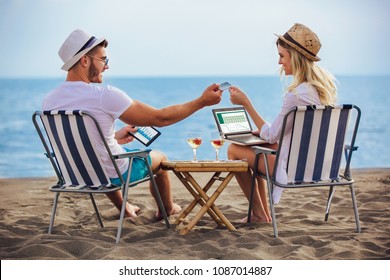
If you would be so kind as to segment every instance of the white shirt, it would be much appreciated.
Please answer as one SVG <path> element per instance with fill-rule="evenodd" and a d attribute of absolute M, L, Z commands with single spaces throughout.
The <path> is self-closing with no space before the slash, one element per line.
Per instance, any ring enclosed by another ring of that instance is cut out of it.
<path fill-rule="evenodd" d="M 284 117 L 294 106 L 320 105 L 321 103 L 316 89 L 308 83 L 302 83 L 296 87 L 293 91 L 288 92 L 284 95 L 282 108 L 278 115 L 272 124 L 266 122 L 262 127 L 260 133 L 260 137 L 271 143 L 276 143 L 280 137 Z M 276 172 L 276 180 L 283 184 L 287 183 L 287 175 L 286 171 L 287 167 L 287 160 L 289 148 L 291 140 L 292 126 L 292 119 L 289 118 L 286 125 L 285 135 L 283 139 L 283 145 L 280 152 L 279 160 Z"/>
<path fill-rule="evenodd" d="M 104 136 L 113 154 L 119 154 L 124 152 L 123 148 L 119 145 L 114 137 L 115 133 L 114 123 L 125 110 L 133 104 L 133 100 L 124 92 L 117 88 L 110 86 L 99 86 L 94 84 L 90 84 L 80 81 L 73 82 L 65 81 L 58 87 L 48 94 L 44 99 L 42 105 L 42 110 L 83 110 L 87 111 L 96 118 L 102 130 Z M 97 151 L 100 155 L 106 168 L 109 177 L 114 178 L 118 176 L 105 149 L 96 129 L 90 132 L 95 143 Z M 127 170 L 128 161 L 125 159 L 116 161 L 122 174 Z"/>

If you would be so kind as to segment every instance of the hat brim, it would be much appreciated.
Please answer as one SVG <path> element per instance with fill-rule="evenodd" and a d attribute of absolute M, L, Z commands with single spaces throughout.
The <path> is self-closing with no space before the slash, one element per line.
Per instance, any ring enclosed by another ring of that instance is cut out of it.
<path fill-rule="evenodd" d="M 105 40 L 107 40 L 104 38 L 99 38 L 88 48 L 85 49 L 71 58 L 71 59 L 62 66 L 61 69 L 67 71 L 75 64 L 87 53 L 92 49 L 101 43 Z"/>
<path fill-rule="evenodd" d="M 301 48 L 291 42 L 287 40 L 281 35 L 275 34 L 278 38 L 293 48 L 308 59 L 316 62 L 321 60 L 318 56 L 314 56 L 310 54 Z"/>

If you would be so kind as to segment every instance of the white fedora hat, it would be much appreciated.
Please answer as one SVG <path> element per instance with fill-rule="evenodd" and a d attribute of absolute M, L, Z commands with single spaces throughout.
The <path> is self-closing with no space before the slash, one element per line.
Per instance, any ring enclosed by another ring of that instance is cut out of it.
<path fill-rule="evenodd" d="M 71 33 L 64 42 L 60 48 L 58 53 L 64 64 L 61 69 L 67 71 L 82 57 L 92 49 L 99 44 L 105 40 L 105 38 L 97 38 L 89 34 L 85 31 L 81 29 L 77 29 Z"/>

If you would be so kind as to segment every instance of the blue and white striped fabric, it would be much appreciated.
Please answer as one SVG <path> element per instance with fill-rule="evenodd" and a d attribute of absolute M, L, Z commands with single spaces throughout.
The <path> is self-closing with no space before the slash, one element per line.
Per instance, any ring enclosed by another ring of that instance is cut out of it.
<path fill-rule="evenodd" d="M 339 179 L 339 172 L 344 143 L 352 105 L 337 106 L 339 107 L 321 106 L 298 106 L 295 115 L 292 137 L 290 145 L 290 152 L 287 170 L 287 183 L 319 182 L 317 181 L 335 180 Z"/>
<path fill-rule="evenodd" d="M 100 157 L 96 151 L 93 143 L 89 137 L 87 132 L 88 126 L 85 121 L 80 110 L 74 111 L 44 111 L 41 117 L 43 123 L 56 157 L 55 157 L 65 182 L 63 186 L 68 187 L 81 188 L 86 187 L 93 188 L 98 188 L 102 186 L 110 186 L 110 181 L 108 175 L 101 161 Z"/>

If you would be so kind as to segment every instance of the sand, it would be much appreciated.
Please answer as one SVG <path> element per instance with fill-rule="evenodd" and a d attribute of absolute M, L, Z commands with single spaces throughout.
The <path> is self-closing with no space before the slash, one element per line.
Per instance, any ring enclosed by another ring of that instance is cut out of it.
<path fill-rule="evenodd" d="M 1 220 L 0 225 L 0 259 L 5 260 L 93 260 L 97 259 L 110 260 L 150 260 L 154 259 L 175 260 L 204 260 L 208 259 L 251 260 L 265 259 L 270 260 L 292 259 L 297 260 L 343 260 L 390 259 L 390 169 L 362 169 L 354 170 L 356 192 L 362 230 L 361 234 L 355 233 L 355 224 L 349 189 L 345 188 L 336 191 L 329 220 L 324 223 L 324 213 L 328 190 L 326 188 L 314 189 L 286 190 L 279 205 L 276 206 L 279 238 L 273 238 L 272 224 L 247 225 L 239 222 L 246 214 L 248 204 L 234 178 L 216 203 L 226 216 L 238 230 L 232 231 L 216 225 L 206 213 L 195 228 L 186 236 L 179 235 L 176 227 L 167 230 L 164 223 L 153 219 L 156 207 L 146 184 L 140 185 L 130 191 L 130 201 L 141 207 L 142 212 L 134 223 L 125 220 L 120 243 L 115 244 L 118 217 L 118 213 L 104 195 L 96 196 L 97 203 L 100 209 L 105 227 L 100 229 L 88 196 L 82 195 L 72 195 L 62 194 L 52 235 L 47 234 L 53 198 L 53 193 L 48 192 L 48 187 L 55 182 L 55 178 L 0 179 Z M 181 206 L 187 206 L 192 200 L 190 194 L 171 173 L 174 200 Z M 203 182 L 208 178 L 203 174 L 195 174 L 198 180 Z M 170 217 L 172 223 L 176 217 Z"/>

